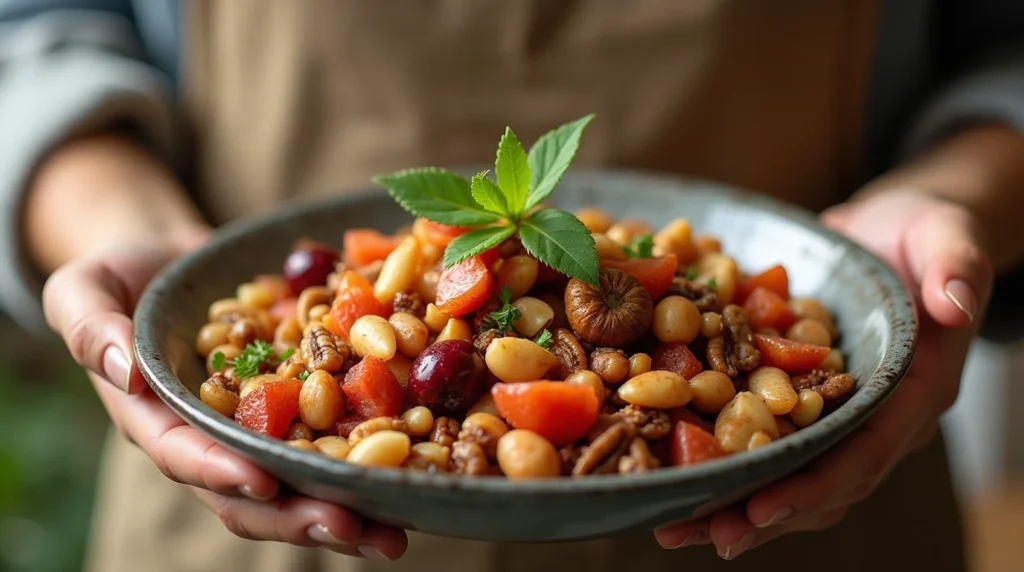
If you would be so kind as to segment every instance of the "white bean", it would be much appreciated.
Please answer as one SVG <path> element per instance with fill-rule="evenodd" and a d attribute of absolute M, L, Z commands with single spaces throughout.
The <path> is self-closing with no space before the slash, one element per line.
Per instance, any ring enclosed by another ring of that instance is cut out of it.
<path fill-rule="evenodd" d="M 692 393 L 686 379 L 681 375 L 674 372 L 660 370 L 656 370 L 641 374 L 628 380 L 618 388 L 618 397 L 630 404 L 658 409 L 669 409 L 685 406 L 692 398 Z"/>
<path fill-rule="evenodd" d="M 749 377 L 749 388 L 751 392 L 760 396 L 773 415 L 784 415 L 790 412 L 797 403 L 798 399 L 797 393 L 793 388 L 789 375 L 779 368 L 763 366 L 754 370 Z"/>
<path fill-rule="evenodd" d="M 386 430 L 374 433 L 364 438 L 351 448 L 346 459 L 349 462 L 359 465 L 381 467 L 400 467 L 409 455 L 411 447 L 411 441 L 408 435 L 398 431 Z"/>
<path fill-rule="evenodd" d="M 485 353 L 485 359 L 487 367 L 493 374 L 504 382 L 511 383 L 542 380 L 547 372 L 558 363 L 557 357 L 549 351 L 530 340 L 521 338 L 503 337 L 492 340 Z"/>
<path fill-rule="evenodd" d="M 383 303 L 391 303 L 397 293 L 407 291 L 416 281 L 421 251 L 419 242 L 415 236 L 409 235 L 388 255 L 383 264 L 374 286 L 374 296 Z"/>
<path fill-rule="evenodd" d="M 397 342 L 394 330 L 386 319 L 375 315 L 366 315 L 359 318 L 351 327 L 349 334 L 349 340 L 353 349 L 360 357 L 373 356 L 385 361 L 390 360 L 395 354 L 397 350 Z"/>

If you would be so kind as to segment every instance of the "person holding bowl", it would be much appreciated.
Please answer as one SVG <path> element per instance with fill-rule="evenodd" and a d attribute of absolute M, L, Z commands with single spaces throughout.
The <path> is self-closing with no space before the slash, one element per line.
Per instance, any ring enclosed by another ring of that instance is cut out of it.
<path fill-rule="evenodd" d="M 743 555 L 730 571 L 786 565 L 788 569 L 963 569 L 962 538 L 937 419 L 954 402 L 967 350 L 989 303 L 994 277 L 1019 262 L 1024 246 L 1016 215 L 1024 182 L 1024 43 L 1024 11 L 1008 2 L 657 1 L 635 3 L 540 1 L 455 3 L 82 1 L 0 2 L 0 184 L 7 224 L 2 249 L 7 278 L 0 293 L 5 310 L 33 331 L 53 328 L 87 370 L 117 429 L 109 442 L 90 559 L 92 570 L 371 570 L 383 559 L 387 570 L 544 570 L 579 564 L 593 570 L 696 568 L 709 571 Z M 415 164 L 451 165 L 490 162 L 494 135 L 509 124 L 528 142 L 549 127 L 591 110 L 599 114 L 577 164 L 638 168 L 714 179 L 761 191 L 821 212 L 823 222 L 883 257 L 911 287 L 921 311 L 920 345 L 912 371 L 883 407 L 849 438 L 801 471 L 708 518 L 616 539 L 553 545 L 504 545 L 427 537 L 368 522 L 338 506 L 303 497 L 283 497 L 277 480 L 184 423 L 148 390 L 133 361 L 131 310 L 149 279 L 167 262 L 203 244 L 216 224 L 270 210 L 286 201 L 365 185 L 372 175 Z M 716 549 L 674 550 L 711 543 Z"/>

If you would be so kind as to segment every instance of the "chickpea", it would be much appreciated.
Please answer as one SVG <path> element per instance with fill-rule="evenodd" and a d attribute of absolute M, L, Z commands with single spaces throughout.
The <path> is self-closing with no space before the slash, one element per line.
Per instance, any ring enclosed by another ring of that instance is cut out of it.
<path fill-rule="evenodd" d="M 628 378 L 632 378 L 651 370 L 652 364 L 652 358 L 646 353 L 639 352 L 632 355 L 629 359 L 629 369 Z"/>
<path fill-rule="evenodd" d="M 429 331 L 427 327 L 420 319 L 413 315 L 405 312 L 393 313 L 388 320 L 395 333 L 398 351 L 410 358 L 415 358 L 426 349 L 429 336 Z"/>
<path fill-rule="evenodd" d="M 797 318 L 803 319 L 805 318 L 817 320 L 826 326 L 833 335 L 836 332 L 834 320 L 830 312 L 825 306 L 814 298 L 794 298 L 790 300 L 789 305 L 790 309 Z"/>
<path fill-rule="evenodd" d="M 600 259 L 619 260 L 627 260 L 628 256 L 621 245 L 613 241 L 603 234 L 594 234 L 595 248 Z"/>
<path fill-rule="evenodd" d="M 687 298 L 672 295 L 665 297 L 655 306 L 652 327 L 653 332 L 659 340 L 666 343 L 675 342 L 689 343 L 696 339 L 702 323 L 701 315 L 695 304 Z"/>
<path fill-rule="evenodd" d="M 798 401 L 790 413 L 790 418 L 796 426 L 802 428 L 810 425 L 817 421 L 823 409 L 824 401 L 820 394 L 810 389 L 805 389 L 800 392 Z"/>
<path fill-rule="evenodd" d="M 211 375 L 217 371 L 223 371 L 224 367 L 218 370 L 213 367 L 213 363 L 215 356 L 219 353 L 223 355 L 225 361 L 233 360 L 240 356 L 243 350 L 231 344 L 225 344 L 214 347 L 212 351 L 208 354 L 206 364 L 207 374 Z"/>
<path fill-rule="evenodd" d="M 831 348 L 829 354 L 822 363 L 820 367 L 821 369 L 841 372 L 845 370 L 845 360 L 842 351 L 837 348 Z"/>
<path fill-rule="evenodd" d="M 200 388 L 200 398 L 202 402 L 216 411 L 230 418 L 233 418 L 240 401 L 240 396 L 223 387 L 207 381 L 202 384 Z"/>
<path fill-rule="evenodd" d="M 830 347 L 832 342 L 832 338 L 828 326 L 817 320 L 809 318 L 803 318 L 794 323 L 786 332 L 786 338 L 797 342 L 819 346 Z"/>
<path fill-rule="evenodd" d="M 428 408 L 421 406 L 416 406 L 404 412 L 401 417 L 408 427 L 409 434 L 413 436 L 423 436 L 428 434 L 432 429 L 434 422 L 434 418 L 432 413 Z"/>
<path fill-rule="evenodd" d="M 349 337 L 352 348 L 360 357 L 371 356 L 387 361 L 394 357 L 397 350 L 397 343 L 395 331 L 387 320 L 379 316 L 373 315 L 365 315 L 356 320 L 351 327 Z"/>
<path fill-rule="evenodd" d="M 322 431 L 333 427 L 343 411 L 344 405 L 344 399 L 340 386 L 332 375 L 322 370 L 314 370 L 302 385 L 299 396 L 299 412 L 301 420 L 312 429 Z"/>
<path fill-rule="evenodd" d="M 539 262 L 534 258 L 527 255 L 515 255 L 504 260 L 497 274 L 496 286 L 497 292 L 506 287 L 511 289 L 513 300 L 522 297 L 532 288 L 536 281 L 539 270 Z"/>
<path fill-rule="evenodd" d="M 216 347 L 228 344 L 228 334 L 231 328 L 230 324 L 218 322 L 205 324 L 198 332 L 196 340 L 196 350 L 199 355 L 206 357 L 213 353 Z"/>
<path fill-rule="evenodd" d="M 545 374 L 559 362 L 556 356 L 531 340 L 521 338 L 503 337 L 492 341 L 485 352 L 485 362 L 490 372 L 504 382 L 509 383 L 532 381 L 543 379 Z"/>
<path fill-rule="evenodd" d="M 302 328 L 296 316 L 288 316 L 281 321 L 275 330 L 274 337 L 274 341 L 275 345 L 297 348 L 300 344 L 303 333 Z"/>
<path fill-rule="evenodd" d="M 411 441 L 408 435 L 398 431 L 386 430 L 374 433 L 364 438 L 351 448 L 346 460 L 352 463 L 365 466 L 388 467 L 400 467 L 409 455 L 411 447 Z"/>
<path fill-rule="evenodd" d="M 575 213 L 577 217 L 593 234 L 604 233 L 613 225 L 614 221 L 605 211 L 594 208 L 582 208 Z"/>
<path fill-rule="evenodd" d="M 552 323 L 554 316 L 554 311 L 548 304 L 534 297 L 525 296 L 516 300 L 513 304 L 520 312 L 520 316 L 514 323 L 515 328 L 519 333 L 525 337 L 532 338 Z"/>
<path fill-rule="evenodd" d="M 603 404 L 607 397 L 608 391 L 600 377 L 592 371 L 588 370 L 579 370 L 569 375 L 565 380 L 565 383 L 577 385 L 583 385 L 591 387 L 598 399 L 598 404 Z"/>
<path fill-rule="evenodd" d="M 772 439 L 770 435 L 764 431 L 759 430 L 753 434 L 748 442 L 747 449 L 749 450 L 753 450 L 757 448 L 762 447 L 771 443 Z"/>
<path fill-rule="evenodd" d="M 785 371 L 774 367 L 762 366 L 754 370 L 749 377 L 749 388 L 751 392 L 762 398 L 765 404 L 773 415 L 784 415 L 792 411 L 798 401 L 798 397 L 793 387 L 789 376 Z"/>
<path fill-rule="evenodd" d="M 228 333 L 228 339 L 231 344 L 235 346 L 243 349 L 258 338 L 260 326 L 255 319 L 247 318 L 242 318 L 234 323 L 231 327 Z"/>
<path fill-rule="evenodd" d="M 618 389 L 618 395 L 623 401 L 635 405 L 657 409 L 671 409 L 684 406 L 692 399 L 692 393 L 686 379 L 681 375 L 674 372 L 658 370 L 648 372 L 628 380 Z"/>
<path fill-rule="evenodd" d="M 706 338 L 712 338 L 721 334 L 723 330 L 722 315 L 716 312 L 704 312 L 701 316 L 700 334 Z"/>
<path fill-rule="evenodd" d="M 431 332 L 438 333 L 442 331 L 451 318 L 448 314 L 439 309 L 435 304 L 429 303 L 426 308 L 425 315 L 423 321 Z"/>
<path fill-rule="evenodd" d="M 735 386 L 731 379 L 725 374 L 712 370 L 707 370 L 699 373 L 688 380 L 690 388 L 693 394 L 692 405 L 698 412 L 709 415 L 719 413 L 735 396 Z"/>
<path fill-rule="evenodd" d="M 599 348 L 592 353 L 590 366 L 592 371 L 599 375 L 606 384 L 616 385 L 626 380 L 630 370 L 630 362 L 621 351 L 604 348 Z"/>
<path fill-rule="evenodd" d="M 276 301 L 274 293 L 265 285 L 257 283 L 243 283 L 238 288 L 236 294 L 238 301 L 243 304 L 252 308 L 261 309 L 269 309 Z"/>
<path fill-rule="evenodd" d="M 325 455 L 334 459 L 342 460 L 346 459 L 351 449 L 346 439 L 339 436 L 325 436 L 313 441 L 313 444 Z"/>
<path fill-rule="evenodd" d="M 483 432 L 492 438 L 497 439 L 506 434 L 509 430 L 507 425 L 497 416 L 487 413 L 476 413 L 466 417 L 462 425 L 462 430 L 478 430 Z"/>
<path fill-rule="evenodd" d="M 421 297 L 425 301 L 431 301 L 436 299 L 437 287 L 440 274 L 437 270 L 432 269 L 424 272 L 418 276 L 415 285 L 415 290 Z"/>
<path fill-rule="evenodd" d="M 302 439 L 312 441 L 314 434 L 313 430 L 306 424 L 302 422 L 296 422 L 291 424 L 286 434 L 285 440 L 293 440 Z"/>
<path fill-rule="evenodd" d="M 287 442 L 288 445 L 294 448 L 310 452 L 321 452 L 310 440 L 303 438 L 288 441 Z"/>
<path fill-rule="evenodd" d="M 526 430 L 512 430 L 502 436 L 497 445 L 497 458 L 498 464 L 504 474 L 510 479 L 516 479 L 556 477 L 560 474 L 561 461 L 558 453 L 554 446 L 544 438 L 534 432 Z"/>
<path fill-rule="evenodd" d="M 722 410 L 716 419 L 714 432 L 715 436 L 724 450 L 735 453 L 746 450 L 752 436 L 759 431 L 763 431 L 773 438 L 779 437 L 779 430 L 775 419 L 761 398 L 749 392 L 739 392 Z"/>
<path fill-rule="evenodd" d="M 471 329 L 469 325 L 465 320 L 457 318 L 451 318 L 438 335 L 434 343 L 453 339 L 471 342 L 473 338 Z"/>

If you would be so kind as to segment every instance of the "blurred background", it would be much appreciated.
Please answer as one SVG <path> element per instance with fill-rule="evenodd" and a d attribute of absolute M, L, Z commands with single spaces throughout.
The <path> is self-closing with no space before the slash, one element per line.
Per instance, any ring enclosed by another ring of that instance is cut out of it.
<path fill-rule="evenodd" d="M 0 418 L 5 431 L 0 431 L 0 572 L 72 572 L 80 569 L 90 517 L 99 453 L 108 422 L 85 376 L 69 358 L 63 348 L 27 338 L 9 319 L 0 315 Z M 1024 344 L 1006 345 L 978 342 L 973 349 L 958 402 L 943 421 L 952 452 L 951 463 L 962 501 L 974 572 L 1010 572 L 1024 570 L 1024 544 L 1020 540 L 1020 527 L 1024 522 L 1024 386 L 1016 381 L 1024 377 Z"/>

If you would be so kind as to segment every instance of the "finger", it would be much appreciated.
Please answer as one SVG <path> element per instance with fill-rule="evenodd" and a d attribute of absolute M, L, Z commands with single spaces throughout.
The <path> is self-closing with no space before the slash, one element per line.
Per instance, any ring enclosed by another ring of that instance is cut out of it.
<path fill-rule="evenodd" d="M 403 531 L 377 524 L 363 523 L 362 519 L 342 507 L 305 497 L 297 496 L 270 502 L 262 502 L 221 496 L 202 490 L 196 490 L 197 496 L 211 508 L 229 531 L 243 539 L 281 541 L 301 546 L 323 546 L 342 553 L 376 559 L 395 560 L 403 555 L 407 547 L 407 538 Z"/>
<path fill-rule="evenodd" d="M 98 374 L 122 391 L 137 392 L 145 387 L 144 380 L 133 365 L 131 309 L 151 276 L 169 259 L 170 253 L 156 249 L 138 249 L 111 254 L 70 264 L 56 271 L 46 283 L 43 293 L 43 305 L 48 323 L 62 337 L 75 360 L 88 370 Z"/>
<path fill-rule="evenodd" d="M 928 385 L 907 380 L 892 395 L 887 403 L 856 432 L 802 470 L 754 495 L 747 501 L 746 514 L 750 522 L 762 528 L 779 524 L 793 518 L 808 516 L 861 500 L 870 494 L 881 480 L 909 448 L 911 440 L 927 422 L 930 413 L 919 406 L 927 401 L 922 393 Z"/>
<path fill-rule="evenodd" d="M 689 546 L 707 544 L 711 542 L 708 533 L 710 522 L 710 517 L 700 518 L 682 523 L 667 525 L 655 530 L 655 538 L 662 547 L 668 549 L 675 549 Z"/>
<path fill-rule="evenodd" d="M 909 269 L 920 288 L 920 296 L 929 315 L 941 325 L 948 327 L 967 327 L 976 319 L 978 311 L 985 306 L 992 284 L 993 268 L 980 246 L 979 233 L 971 216 L 964 210 L 951 205 L 937 207 L 928 211 L 906 230 L 903 248 Z"/>
<path fill-rule="evenodd" d="M 276 479 L 253 464 L 223 447 L 201 431 L 188 425 L 151 392 L 128 396 L 103 382 L 94 382 L 97 391 L 116 425 L 123 434 L 142 449 L 164 475 L 177 482 L 210 490 L 223 495 L 243 495 L 256 499 L 271 499 L 278 493 L 279 483 Z"/>
<path fill-rule="evenodd" d="M 810 532 L 824 530 L 835 526 L 843 520 L 847 513 L 847 509 L 843 507 L 812 516 L 794 520 L 782 525 L 765 528 L 759 528 L 755 527 L 745 520 L 735 519 L 728 523 L 723 523 L 720 527 L 730 526 L 731 530 L 721 533 L 721 537 L 738 538 L 736 542 L 730 545 L 716 545 L 719 555 L 726 560 L 732 560 L 749 551 L 761 546 L 787 534 L 799 532 Z"/>

